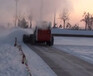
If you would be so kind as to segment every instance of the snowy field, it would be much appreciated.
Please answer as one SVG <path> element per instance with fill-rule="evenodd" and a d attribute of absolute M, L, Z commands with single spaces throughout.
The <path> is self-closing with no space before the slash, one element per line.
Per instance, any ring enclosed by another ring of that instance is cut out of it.
<path fill-rule="evenodd" d="M 19 54 L 18 49 L 11 46 L 7 44 L 6 45 L 0 46 L 0 76 L 27 76 L 28 75 L 26 70 L 25 66 L 20 63 L 21 59 L 20 52 Z"/>
<path fill-rule="evenodd" d="M 22 47 L 22 49 L 26 56 L 27 61 L 30 71 L 32 75 L 33 76 L 56 76 L 56 75 L 44 61 L 35 53 L 30 49 L 22 42 L 22 38 L 23 34 L 32 33 L 32 30 L 30 29 L 26 30 L 25 28 L 24 30 L 20 28 L 11 28 L 13 29 L 0 28 L 1 29 L 0 32 L 0 76 L 29 76 L 29 74 L 27 70 L 25 65 L 23 64 L 22 63 L 22 58 L 21 54 L 17 48 L 15 47 L 14 46 L 15 37 L 17 37 L 18 41 L 18 45 L 21 45 Z"/>
<path fill-rule="evenodd" d="M 14 46 L 15 37 L 19 38 L 18 39 L 18 44 L 21 45 L 22 45 L 22 49 L 26 56 L 27 60 L 27 62 L 31 71 L 32 75 L 33 76 L 56 76 L 56 75 L 50 68 L 35 52 L 30 49 L 22 42 L 22 38 L 23 34 L 33 33 L 34 32 L 30 29 L 26 30 L 27 29 L 15 28 L 10 29 L 2 28 L 0 26 L 0 76 L 29 76 L 26 68 L 21 62 L 22 58 L 21 59 L 21 55 L 18 49 L 15 47 Z M 91 63 L 93 63 L 93 38 L 89 38 L 79 37 L 81 38 L 73 37 L 56 37 L 55 36 L 54 41 L 55 39 L 54 46 L 52 46 L 62 50 L 63 51 L 67 52 L 80 58 Z"/>
<path fill-rule="evenodd" d="M 69 53 L 82 59 L 86 61 L 88 61 L 88 62 L 93 64 L 93 38 L 89 38 L 79 37 L 81 38 L 77 37 L 55 37 L 55 45 L 52 47 L 55 47 L 61 50 Z"/>

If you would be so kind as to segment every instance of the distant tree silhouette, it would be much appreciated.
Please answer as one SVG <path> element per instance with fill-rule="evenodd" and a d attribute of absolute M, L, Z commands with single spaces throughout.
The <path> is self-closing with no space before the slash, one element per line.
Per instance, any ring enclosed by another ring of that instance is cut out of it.
<path fill-rule="evenodd" d="M 75 30 L 79 30 L 79 28 L 78 24 L 75 24 L 71 29 Z"/>
<path fill-rule="evenodd" d="M 80 21 L 84 21 L 85 23 L 85 30 L 86 30 L 89 29 L 87 30 L 92 30 L 93 23 L 93 19 L 92 15 L 88 12 L 89 13 L 84 12 L 83 17 L 84 18 Z"/>
<path fill-rule="evenodd" d="M 62 28 L 62 24 L 61 25 L 60 23 L 59 28 Z"/>
<path fill-rule="evenodd" d="M 53 28 L 57 28 L 57 24 L 55 22 Z"/>
<path fill-rule="evenodd" d="M 28 17 L 28 18 L 30 22 L 30 28 L 32 28 L 32 18 L 33 20 L 32 15 L 31 13 Z"/>
<path fill-rule="evenodd" d="M 71 25 L 72 24 L 68 23 L 67 22 L 66 29 L 71 29 Z"/>
<path fill-rule="evenodd" d="M 66 25 L 66 21 L 69 20 L 69 15 L 68 10 L 64 9 L 63 11 L 59 16 L 60 18 L 63 22 L 63 28 L 64 30 L 66 26 L 64 25 Z"/>
<path fill-rule="evenodd" d="M 18 26 L 22 28 L 28 28 L 28 25 L 26 20 L 25 19 L 24 17 L 22 20 L 18 19 Z"/>
<path fill-rule="evenodd" d="M 56 19 L 56 13 L 54 13 L 54 17 L 53 28 L 57 28 Z"/>

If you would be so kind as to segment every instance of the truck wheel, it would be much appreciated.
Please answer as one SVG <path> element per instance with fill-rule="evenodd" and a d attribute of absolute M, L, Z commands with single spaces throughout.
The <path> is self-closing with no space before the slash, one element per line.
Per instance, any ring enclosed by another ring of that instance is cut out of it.
<path fill-rule="evenodd" d="M 23 37 L 23 42 L 25 43 L 29 43 L 29 36 L 24 34 Z"/>
<path fill-rule="evenodd" d="M 50 46 L 52 46 L 50 41 L 48 44 Z"/>
<path fill-rule="evenodd" d="M 30 35 L 30 42 L 32 45 L 33 36 L 34 35 Z"/>
<path fill-rule="evenodd" d="M 51 47 L 54 43 L 54 37 L 52 35 L 51 42 L 50 40 L 51 43 Z"/>
<path fill-rule="evenodd" d="M 54 43 L 54 37 L 52 36 L 50 41 L 46 43 L 48 44 L 46 45 L 52 46 Z"/>
<path fill-rule="evenodd" d="M 23 42 L 26 43 L 26 35 L 23 35 Z"/>
<path fill-rule="evenodd" d="M 35 39 L 34 35 L 30 35 L 30 42 L 33 46 L 35 43 Z"/>

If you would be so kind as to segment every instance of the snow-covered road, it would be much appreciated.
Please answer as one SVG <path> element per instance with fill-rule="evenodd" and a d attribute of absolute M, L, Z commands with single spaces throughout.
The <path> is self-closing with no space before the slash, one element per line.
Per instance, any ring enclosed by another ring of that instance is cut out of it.
<path fill-rule="evenodd" d="M 28 33 L 32 33 L 32 31 L 30 28 L 29 30 L 18 28 L 7 29 L 5 28 L 0 28 L 0 56 L 3 57 L 1 56 L 6 56 L 7 52 L 9 55 L 9 56 L 14 58 L 14 56 L 18 53 L 13 52 L 15 53 L 12 52 L 15 51 L 14 44 L 15 37 L 19 38 L 18 39 L 18 44 L 23 46 L 22 47 L 22 48 L 27 57 L 28 63 L 31 70 L 32 75 L 35 76 L 56 76 L 56 75 L 50 68 L 34 51 L 30 49 L 22 42 L 22 38 L 23 34 Z M 54 48 L 60 49 L 60 51 L 63 51 L 69 53 L 82 59 L 88 62 L 93 64 L 93 38 L 87 38 L 79 37 L 81 38 L 77 37 L 79 38 L 73 37 L 55 37 Z M 11 63 L 11 65 L 9 64 L 8 66 L 7 64 L 5 69 L 1 68 L 3 64 L 4 63 L 0 63 L 0 74 L 1 74 L 0 76 L 13 76 L 13 75 L 16 72 L 13 72 L 12 71 L 11 68 L 12 67 L 14 67 L 15 69 L 13 70 L 16 70 L 16 68 L 18 69 L 16 66 L 12 66 L 15 65 Z M 20 71 L 24 72 L 23 71 L 25 70 L 24 66 L 22 64 L 21 66 L 21 61 L 14 63 L 16 64 L 20 64 L 19 66 L 20 68 L 16 73 L 15 76 L 25 76 L 26 72 L 25 73 L 24 75 L 19 74 Z M 9 59 L 8 57 L 6 60 L 5 58 L 5 62 L 10 60 Z M 3 51 L 7 51 L 6 53 L 2 53 Z M 5 75 L 3 71 L 5 71 L 6 74 Z M 13 62 L 13 59 L 10 61 Z M 12 75 L 11 73 L 11 71 L 13 73 Z M 24 68 L 23 70 L 20 69 Z M 20 57 L 20 55 L 17 56 Z M 0 61 L 2 61 L 1 59 Z M 22 65 L 23 67 L 21 67 Z M 7 71 L 6 69 L 7 67 Z"/>
<path fill-rule="evenodd" d="M 57 75 L 58 76 L 63 76 L 61 75 L 66 76 L 93 76 L 93 64 L 91 64 L 83 60 L 78 58 L 78 57 L 72 55 L 61 50 L 57 49 L 56 48 L 47 46 L 48 47 L 44 46 L 36 46 L 28 45 L 33 51 L 34 49 L 34 53 L 35 51 L 39 56 L 40 54 L 40 56 L 51 68 Z"/>
<path fill-rule="evenodd" d="M 33 76 L 56 76 L 56 75 L 50 68 L 41 58 L 41 57 L 34 52 L 35 51 L 29 48 L 24 44 L 22 44 L 24 53 L 25 53 L 29 67 Z"/>
<path fill-rule="evenodd" d="M 55 45 L 52 47 L 55 47 L 61 50 L 69 53 L 82 59 L 86 61 L 88 61 L 88 62 L 93 64 L 93 38 L 77 37 L 55 37 Z"/>

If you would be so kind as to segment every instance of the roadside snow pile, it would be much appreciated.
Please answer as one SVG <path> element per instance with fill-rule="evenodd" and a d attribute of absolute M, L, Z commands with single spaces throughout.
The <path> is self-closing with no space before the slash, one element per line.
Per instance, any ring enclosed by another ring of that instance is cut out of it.
<path fill-rule="evenodd" d="M 93 35 L 93 31 L 87 30 L 88 31 L 84 30 L 73 30 L 65 29 L 53 28 L 52 30 L 52 34 L 63 34 L 76 35 Z"/>
<path fill-rule="evenodd" d="M 15 36 L 17 38 L 18 42 L 22 42 L 23 34 L 27 34 L 28 32 L 27 33 L 24 29 L 18 28 L 13 29 L 15 28 L 11 29 L 10 29 L 9 33 L 7 30 L 6 32 L 8 33 L 4 36 L 0 37 L 0 44 L 4 44 L 8 43 L 13 45 L 15 40 Z"/>
<path fill-rule="evenodd" d="M 23 52 L 25 53 L 29 67 L 31 71 L 32 75 L 33 76 L 58 76 L 54 73 L 56 72 L 53 72 L 49 66 L 42 60 L 40 56 L 39 56 L 33 51 L 25 45 L 23 43 L 22 47 L 23 45 Z"/>
<path fill-rule="evenodd" d="M 27 61 L 29 68 L 31 71 L 32 76 L 56 76 L 56 75 L 44 61 L 35 53 L 29 48 L 24 44 L 22 40 L 23 34 L 30 34 L 34 31 L 31 29 L 27 29 L 15 28 L 11 28 L 13 29 L 4 30 L 6 31 L 1 34 L 5 33 L 3 34 L 5 34 L 4 36 L 0 36 L 0 76 L 29 76 L 26 68 L 24 67 L 26 66 L 21 63 L 22 59 L 21 61 L 22 56 L 18 50 L 18 49 L 13 46 L 15 42 L 15 37 L 17 37 L 18 42 L 19 43 L 17 44 L 22 46 L 22 49 L 24 53 L 26 56 Z"/>
<path fill-rule="evenodd" d="M 17 28 L 15 29 L 16 28 L 12 29 L 11 33 L 8 34 L 5 40 L 8 40 L 8 43 L 12 42 L 12 44 L 15 40 L 15 36 L 16 37 L 19 43 L 24 42 L 22 41 L 23 39 L 23 35 L 25 34 L 29 34 L 29 35 L 33 33 L 33 30 L 31 29 L 27 29 Z"/>
<path fill-rule="evenodd" d="M 21 56 L 17 48 L 14 47 L 9 45 L 10 44 L 6 45 L 8 44 L 1 46 L 0 47 L 0 76 L 27 76 L 27 72 L 25 67 L 21 62 Z"/>
<path fill-rule="evenodd" d="M 6 37 L 10 40 L 7 42 L 14 42 L 15 40 L 15 36 L 17 38 L 18 42 L 22 42 L 23 34 L 26 34 L 26 32 L 22 30 L 16 30 L 12 32 Z"/>
<path fill-rule="evenodd" d="M 9 31 L 9 29 L 5 28 L 5 27 L 0 25 L 0 37 L 5 36 L 6 36 L 6 35 Z"/>

